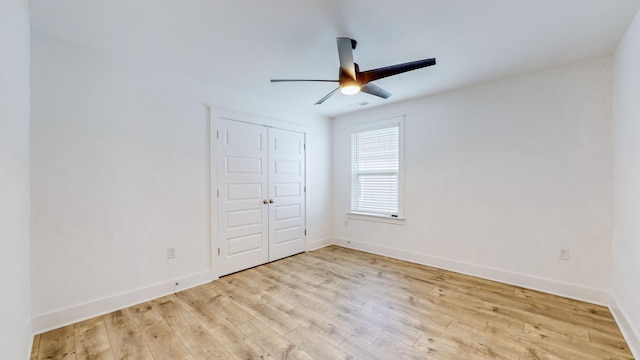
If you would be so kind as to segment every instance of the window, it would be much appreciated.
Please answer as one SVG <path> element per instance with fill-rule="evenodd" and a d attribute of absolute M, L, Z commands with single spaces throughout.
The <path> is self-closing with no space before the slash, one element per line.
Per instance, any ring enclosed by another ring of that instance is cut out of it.
<path fill-rule="evenodd" d="M 352 166 L 351 213 L 362 214 L 395 218 L 402 218 L 402 166 L 403 116 L 383 121 L 372 123 L 354 130 L 351 135 L 351 152 Z"/>

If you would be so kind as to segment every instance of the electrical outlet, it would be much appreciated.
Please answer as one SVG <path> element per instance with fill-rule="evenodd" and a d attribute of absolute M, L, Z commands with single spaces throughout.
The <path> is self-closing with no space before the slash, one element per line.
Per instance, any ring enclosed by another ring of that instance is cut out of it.
<path fill-rule="evenodd" d="M 167 259 L 171 259 L 175 258 L 176 255 L 175 248 L 171 247 L 172 248 L 167 248 Z"/>
<path fill-rule="evenodd" d="M 347 218 L 344 222 L 344 226 L 347 227 L 349 227 L 349 221 Z"/>
<path fill-rule="evenodd" d="M 569 249 L 560 249 L 559 252 L 559 259 L 564 260 L 569 260 Z"/>

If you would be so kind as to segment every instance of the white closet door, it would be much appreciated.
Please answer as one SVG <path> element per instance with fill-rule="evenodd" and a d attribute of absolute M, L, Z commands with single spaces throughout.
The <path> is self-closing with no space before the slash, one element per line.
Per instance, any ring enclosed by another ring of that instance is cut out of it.
<path fill-rule="evenodd" d="M 305 161 L 304 134 L 285 130 L 269 128 L 269 196 L 270 200 L 269 211 L 269 260 L 272 261 L 305 251 L 305 238 L 304 234 L 305 224 L 305 196 L 304 192 L 305 180 Z"/>
<path fill-rule="evenodd" d="M 218 142 L 218 170 L 219 190 L 218 219 L 220 255 L 218 259 L 218 267 L 220 276 L 269 262 L 268 217 L 268 170 L 267 127 L 221 119 L 219 123 Z"/>

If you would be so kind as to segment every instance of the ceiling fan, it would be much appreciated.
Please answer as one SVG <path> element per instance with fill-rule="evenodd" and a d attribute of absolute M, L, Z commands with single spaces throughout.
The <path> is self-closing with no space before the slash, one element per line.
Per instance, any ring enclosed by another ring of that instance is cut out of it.
<path fill-rule="evenodd" d="M 435 58 L 420 60 L 364 71 L 360 72 L 358 64 L 354 62 L 353 53 L 357 44 L 356 40 L 344 37 L 337 37 L 337 45 L 340 65 L 339 80 L 297 79 L 272 79 L 271 82 L 337 82 L 340 86 L 316 102 L 315 105 L 320 105 L 339 90 L 346 95 L 353 95 L 362 92 L 377 96 L 386 99 L 392 94 L 370 82 L 383 78 L 418 69 L 437 64 Z"/>

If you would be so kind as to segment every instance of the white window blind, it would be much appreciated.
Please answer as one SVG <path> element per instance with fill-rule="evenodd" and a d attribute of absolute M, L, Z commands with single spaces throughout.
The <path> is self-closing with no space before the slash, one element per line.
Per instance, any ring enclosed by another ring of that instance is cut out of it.
<path fill-rule="evenodd" d="M 400 129 L 399 123 L 387 127 L 353 133 L 351 134 L 352 166 L 352 186 L 351 211 L 357 213 L 365 213 L 398 217 L 399 211 Z"/>

